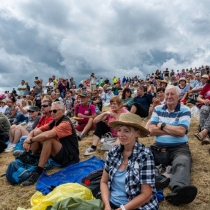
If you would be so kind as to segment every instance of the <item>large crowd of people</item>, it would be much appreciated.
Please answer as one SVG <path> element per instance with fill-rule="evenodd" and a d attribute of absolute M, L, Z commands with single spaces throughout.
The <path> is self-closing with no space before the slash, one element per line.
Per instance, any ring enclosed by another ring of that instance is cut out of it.
<path fill-rule="evenodd" d="M 210 130 L 210 71 L 209 66 L 202 66 L 198 68 L 182 69 L 181 71 L 169 70 L 162 71 L 158 70 L 151 74 L 147 74 L 145 79 L 138 76 L 118 78 L 114 75 L 113 79 L 103 78 L 98 79 L 94 73 L 77 84 L 72 76 L 70 80 L 51 76 L 45 86 L 42 79 L 35 78 L 33 88 L 27 81 L 22 80 L 18 88 L 10 93 L 6 91 L 0 95 L 0 122 L 5 128 L 4 141 L 8 143 L 5 152 L 14 152 L 14 157 L 30 151 L 41 156 L 36 169 L 29 178 L 22 182 L 20 186 L 26 186 L 34 184 L 40 176 L 49 157 L 64 167 L 79 162 L 79 149 L 78 142 L 90 135 L 90 131 L 94 130 L 92 145 L 86 149 L 84 156 L 93 155 L 97 150 L 98 143 L 106 134 L 115 139 L 112 149 L 108 153 L 101 182 L 101 195 L 106 209 L 158 209 L 157 199 L 155 195 L 156 189 L 163 189 L 168 186 L 172 191 L 165 199 L 170 203 L 177 206 L 189 203 L 195 199 L 198 189 L 190 184 L 190 173 L 192 162 L 191 152 L 188 143 L 188 134 L 191 116 L 191 112 L 188 103 L 192 104 L 198 108 L 200 113 L 200 129 L 194 136 L 204 144 L 210 144 L 209 134 Z M 171 174 L 170 178 L 160 174 L 155 174 L 155 166 L 160 164 L 170 166 Z M 149 149 L 138 141 L 139 137 L 149 136 L 154 136 L 154 145 Z M 15 150 L 16 145 L 22 141 L 23 150 Z M 142 119 L 148 121 L 146 128 L 141 125 Z M 103 107 L 109 107 L 107 111 L 103 111 Z M 26 123 L 26 128 L 22 127 Z"/>

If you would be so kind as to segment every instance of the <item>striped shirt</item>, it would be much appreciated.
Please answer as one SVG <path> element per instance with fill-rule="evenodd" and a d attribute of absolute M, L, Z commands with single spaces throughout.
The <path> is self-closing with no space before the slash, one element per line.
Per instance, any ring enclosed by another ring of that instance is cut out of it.
<path fill-rule="evenodd" d="M 181 126 L 185 128 L 186 130 L 186 134 L 183 136 L 177 136 L 167 135 L 155 136 L 156 145 L 157 144 L 167 146 L 174 146 L 182 144 L 188 142 L 188 138 L 187 134 L 190 125 L 191 115 L 190 109 L 186 106 L 179 103 L 178 103 L 174 111 L 170 112 L 168 111 L 167 106 L 168 105 L 162 105 L 156 106 L 154 110 L 152 115 L 150 124 L 155 124 L 156 126 L 159 122 L 163 122 L 169 125 L 174 126 Z"/>

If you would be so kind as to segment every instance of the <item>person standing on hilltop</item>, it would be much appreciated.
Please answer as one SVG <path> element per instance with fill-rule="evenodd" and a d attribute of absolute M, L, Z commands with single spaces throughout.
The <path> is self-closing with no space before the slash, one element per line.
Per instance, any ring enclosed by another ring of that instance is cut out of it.
<path fill-rule="evenodd" d="M 97 80 L 96 82 L 97 78 L 93 72 L 90 76 L 90 87 L 91 91 L 94 91 L 96 88 L 96 84 Z"/>
<path fill-rule="evenodd" d="M 54 75 L 52 76 L 52 80 L 54 84 L 54 90 L 57 89 L 58 85 L 58 81 L 56 79 Z"/>
<path fill-rule="evenodd" d="M 76 82 L 75 82 L 73 77 L 70 78 L 69 89 L 73 89 L 74 86 L 76 89 Z"/>
<path fill-rule="evenodd" d="M 116 84 L 117 83 L 117 79 L 114 75 L 113 82 L 113 84 Z"/>
<path fill-rule="evenodd" d="M 25 89 L 28 87 L 25 85 L 25 81 L 23 80 L 21 80 L 21 83 L 18 87 L 18 92 L 19 90 L 18 95 L 19 96 L 20 96 L 24 95 Z"/>

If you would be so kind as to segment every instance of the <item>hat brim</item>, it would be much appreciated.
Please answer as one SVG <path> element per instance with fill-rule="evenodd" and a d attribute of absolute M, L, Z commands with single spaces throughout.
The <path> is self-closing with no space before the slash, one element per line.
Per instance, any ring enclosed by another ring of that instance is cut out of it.
<path fill-rule="evenodd" d="M 79 94 L 81 95 L 78 96 L 83 97 L 89 97 L 86 95 L 87 96 L 83 95 Z"/>
<path fill-rule="evenodd" d="M 163 80 L 160 80 L 160 83 L 163 83 L 168 84 L 168 82 Z"/>
<path fill-rule="evenodd" d="M 28 109 L 28 111 L 39 112 L 40 110 Z"/>
<path fill-rule="evenodd" d="M 184 79 L 180 79 L 182 80 L 179 80 L 179 82 L 182 81 L 188 82 Z"/>
<path fill-rule="evenodd" d="M 114 122 L 111 122 L 110 121 L 109 126 L 115 128 L 119 126 L 120 125 L 122 125 L 134 127 L 140 130 L 140 137 L 147 137 L 150 133 L 147 129 L 140 125 L 135 123 L 133 123 L 129 121 L 123 121 L 125 122 L 119 121 L 112 121 Z"/>

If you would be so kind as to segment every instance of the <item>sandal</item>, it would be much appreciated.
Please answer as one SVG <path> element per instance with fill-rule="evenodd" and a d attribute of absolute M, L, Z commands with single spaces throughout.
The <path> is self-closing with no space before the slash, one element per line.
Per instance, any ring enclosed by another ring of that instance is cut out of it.
<path fill-rule="evenodd" d="M 207 137 L 205 137 L 202 141 L 202 145 L 206 144 L 210 144 L 210 139 Z"/>
<path fill-rule="evenodd" d="M 200 133 L 195 133 L 194 135 L 198 140 L 202 141 L 206 138 L 205 137 L 202 133 L 203 132 L 198 132 Z"/>

